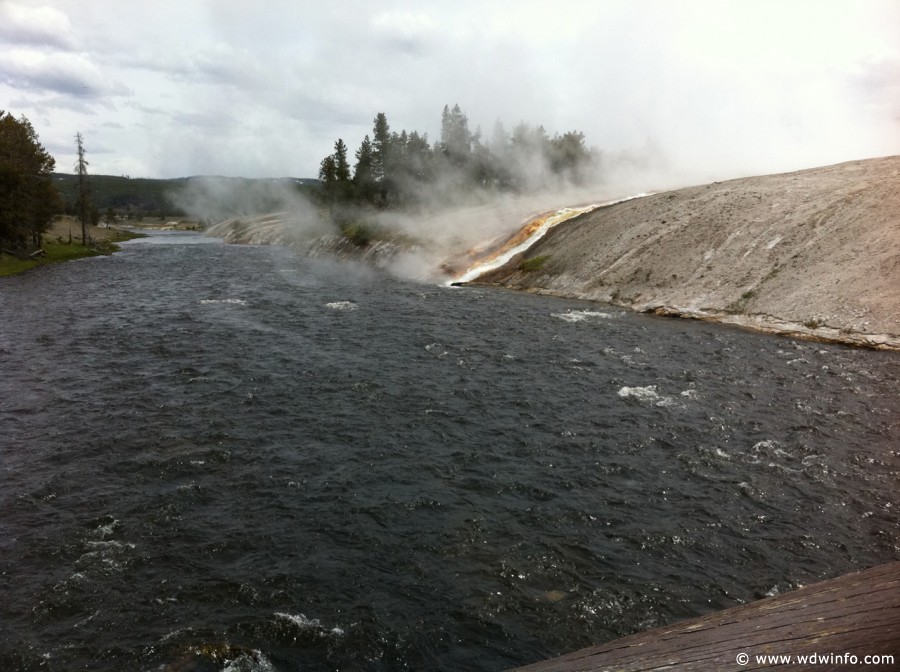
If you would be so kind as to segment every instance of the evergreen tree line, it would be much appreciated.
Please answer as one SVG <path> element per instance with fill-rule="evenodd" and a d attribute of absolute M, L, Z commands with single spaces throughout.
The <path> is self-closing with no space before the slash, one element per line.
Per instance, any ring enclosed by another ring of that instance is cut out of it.
<path fill-rule="evenodd" d="M 319 178 L 323 184 L 323 194 L 328 204 L 365 203 L 384 208 L 432 202 L 450 202 L 460 194 L 477 190 L 519 192 L 558 184 L 562 181 L 581 184 L 596 166 L 598 154 L 586 147 L 584 133 L 574 131 L 549 137 L 543 126 L 532 127 L 522 122 L 508 134 L 498 120 L 490 141 L 482 140 L 480 128 L 473 133 L 469 128 L 468 119 L 458 105 L 443 108 L 440 140 L 431 145 L 427 135 L 416 132 L 392 132 L 384 112 L 376 114 L 371 137 L 366 134 L 355 154 L 355 161 L 351 170 L 348 146 L 339 138 L 334 145 L 334 152 L 321 160 Z"/>
<path fill-rule="evenodd" d="M 40 246 L 42 234 L 48 230 L 61 206 L 59 195 L 52 182 L 51 175 L 56 162 L 40 143 L 32 124 L 23 116 L 17 119 L 11 114 L 0 111 L 0 249 L 17 250 Z"/>

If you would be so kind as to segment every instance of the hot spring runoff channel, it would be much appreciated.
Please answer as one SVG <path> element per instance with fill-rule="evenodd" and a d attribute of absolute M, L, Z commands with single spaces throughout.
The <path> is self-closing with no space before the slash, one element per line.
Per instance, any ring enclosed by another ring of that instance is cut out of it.
<path fill-rule="evenodd" d="M 364 268 L 304 260 L 280 248 L 229 246 L 199 236 L 169 233 L 134 242 L 113 256 L 66 263 L 0 281 L 0 670 L 499 670 L 900 558 L 897 491 L 900 359 L 898 355 L 788 340 L 715 325 L 638 315 L 605 306 L 487 289 L 437 287 L 401 282 Z"/>

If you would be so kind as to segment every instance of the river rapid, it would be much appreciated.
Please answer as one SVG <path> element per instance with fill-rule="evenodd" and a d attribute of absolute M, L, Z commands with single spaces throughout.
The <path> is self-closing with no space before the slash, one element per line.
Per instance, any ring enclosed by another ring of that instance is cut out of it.
<path fill-rule="evenodd" d="M 284 248 L 228 245 L 196 235 L 170 232 L 131 242 L 112 257 L 79 260 L 0 281 L 0 670 L 74 670 L 500 670 L 900 558 L 900 514 L 896 495 L 900 470 L 900 356 L 790 340 L 716 325 L 633 314 L 609 306 L 481 288 L 450 288 L 403 282 L 371 269 L 299 258 Z"/>

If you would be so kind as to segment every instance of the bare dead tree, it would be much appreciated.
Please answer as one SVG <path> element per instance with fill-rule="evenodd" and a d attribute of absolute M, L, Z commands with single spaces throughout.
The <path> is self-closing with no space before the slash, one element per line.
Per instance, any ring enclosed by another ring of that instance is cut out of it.
<path fill-rule="evenodd" d="M 76 135 L 77 160 L 75 167 L 75 171 L 78 178 L 78 191 L 77 208 L 81 222 L 82 234 L 82 244 L 87 245 L 87 228 L 89 208 L 89 186 L 87 178 L 87 166 L 89 165 L 85 158 L 85 153 L 82 134 L 79 131 Z"/>

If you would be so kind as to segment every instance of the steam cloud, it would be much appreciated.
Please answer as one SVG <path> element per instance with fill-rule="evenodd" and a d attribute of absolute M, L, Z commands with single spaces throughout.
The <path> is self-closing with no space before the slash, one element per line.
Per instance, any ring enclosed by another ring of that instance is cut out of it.
<path fill-rule="evenodd" d="M 296 180 L 291 179 L 253 180 L 238 178 L 214 177 L 194 177 L 187 180 L 182 188 L 167 195 L 172 204 L 194 218 L 211 225 L 242 218 L 257 218 L 261 215 L 269 215 L 268 223 L 277 222 L 280 228 L 278 241 L 262 239 L 258 242 L 290 243 L 324 234 L 332 231 L 331 227 L 321 219 L 317 208 L 298 191 Z"/>
<path fill-rule="evenodd" d="M 309 198 L 300 191 L 298 179 L 255 180 L 221 177 L 199 177 L 187 179 L 182 188 L 170 196 L 172 204 L 213 227 L 210 232 L 232 242 L 285 244 L 306 253 L 337 248 L 341 224 L 361 222 L 378 232 L 378 240 L 398 242 L 388 253 L 375 255 L 388 271 L 403 278 L 430 282 L 447 280 L 447 274 L 462 272 L 475 251 L 497 245 L 534 217 L 560 209 L 619 199 L 646 189 L 649 175 L 653 175 L 653 190 L 675 185 L 653 150 L 607 154 L 591 149 L 580 161 L 561 170 L 545 132 L 519 124 L 517 142 L 512 142 L 498 121 L 491 141 L 482 146 L 496 162 L 494 174 L 505 175 L 515 187 L 498 185 L 476 186 L 465 168 L 449 160 L 436 147 L 427 181 L 403 171 L 392 177 L 392 185 L 405 207 L 380 209 L 359 201 L 338 203 L 330 213 L 326 200 Z"/>

